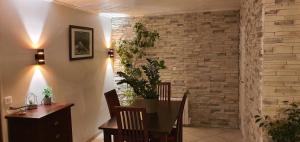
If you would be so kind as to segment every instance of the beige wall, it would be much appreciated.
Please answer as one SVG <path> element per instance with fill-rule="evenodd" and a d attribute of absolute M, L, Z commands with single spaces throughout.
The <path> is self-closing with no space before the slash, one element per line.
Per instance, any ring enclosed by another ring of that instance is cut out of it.
<path fill-rule="evenodd" d="M 68 8 L 44 1 L 38 0 L 5 0 L 0 2 L 1 15 L 0 16 L 0 23 L 1 27 L 0 38 L 1 70 L 3 75 L 2 82 L 2 99 L 6 96 L 13 96 L 13 105 L 20 105 L 24 104 L 25 97 L 30 92 L 39 93 L 41 89 L 47 85 L 52 86 L 54 93 L 55 101 L 60 102 L 68 102 L 75 103 L 75 107 L 72 108 L 72 118 L 74 142 L 83 142 L 89 139 L 98 132 L 97 127 L 109 117 L 105 100 L 102 93 L 113 88 L 112 73 L 112 68 L 106 56 L 104 32 L 102 28 L 111 24 L 103 25 L 99 16 L 95 14 L 91 14 Z M 94 59 L 69 62 L 68 51 L 68 27 L 70 24 L 74 25 L 92 27 L 94 28 L 94 41 L 95 55 Z M 38 46 L 45 49 L 46 59 L 46 65 L 40 66 L 34 66 L 34 52 L 33 47 Z M 4 131 L 5 141 L 7 141 L 6 127 L 5 129 L 6 121 L 1 121 L 4 125 Z M 0 108 L 4 114 L 7 106 Z M 31 40 L 38 42 L 34 46 Z"/>
<path fill-rule="evenodd" d="M 2 96 L 2 68 L 0 68 L 0 100 L 1 98 L 0 103 L 0 108 L 4 107 L 2 105 L 2 98 L 1 100 Z M 2 122 L 1 124 L 2 120 L 2 112 L 0 109 L 0 142 L 2 142 L 3 137 L 2 132 Z M 2 67 L 2 60 L 3 62 L 2 56 L 2 52 L 1 48 L 2 50 L 2 45 L 0 45 L 0 67 Z M 1 36 L 1 31 L 0 34 Z"/>

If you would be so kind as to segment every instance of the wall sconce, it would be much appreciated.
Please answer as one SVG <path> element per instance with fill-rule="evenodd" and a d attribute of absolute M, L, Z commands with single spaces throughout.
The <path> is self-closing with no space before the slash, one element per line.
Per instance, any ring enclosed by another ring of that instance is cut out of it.
<path fill-rule="evenodd" d="M 115 57 L 114 56 L 114 49 L 108 49 L 108 56 L 111 58 Z"/>
<path fill-rule="evenodd" d="M 35 58 L 36 64 L 41 65 L 45 64 L 45 58 L 44 49 L 37 49 L 37 53 L 35 54 Z"/>

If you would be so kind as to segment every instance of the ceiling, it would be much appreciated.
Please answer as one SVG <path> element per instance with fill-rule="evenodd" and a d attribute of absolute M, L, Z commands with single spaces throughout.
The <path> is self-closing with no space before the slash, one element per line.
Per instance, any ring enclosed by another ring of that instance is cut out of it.
<path fill-rule="evenodd" d="M 185 12 L 204 11 L 228 10 L 236 9 L 240 9 L 240 0 L 54 0 L 55 2 L 69 6 L 78 8 L 87 11 L 99 13 L 111 13 L 126 14 L 132 16 L 158 15 L 162 14 L 181 13 Z"/>

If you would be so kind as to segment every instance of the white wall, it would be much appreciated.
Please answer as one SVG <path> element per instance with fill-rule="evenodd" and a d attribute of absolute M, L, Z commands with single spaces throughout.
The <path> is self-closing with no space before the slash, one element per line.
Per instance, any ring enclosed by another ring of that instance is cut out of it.
<path fill-rule="evenodd" d="M 1 80 L 3 82 L 2 86 L 1 101 L 6 96 L 13 96 L 13 105 L 17 106 L 23 104 L 26 97 L 29 92 L 39 93 L 43 87 L 49 85 L 53 89 L 56 102 L 71 102 L 76 105 L 72 109 L 72 114 L 73 134 L 74 142 L 85 142 L 99 132 L 98 127 L 100 125 L 109 118 L 107 107 L 103 93 L 114 88 L 111 64 L 107 57 L 103 26 L 105 22 L 106 28 L 110 26 L 109 20 L 103 21 L 98 15 L 83 12 L 40 0 L 2 0 L 0 3 L 0 58 L 1 62 L 0 67 L 3 76 Z M 77 61 L 69 61 L 68 44 L 68 26 L 71 25 L 85 26 L 94 28 L 94 40 L 95 55 L 94 59 Z M 45 48 L 46 65 L 40 66 L 33 65 L 34 61 L 34 47 Z M 7 142 L 6 120 L 1 121 L 3 122 L 5 142 Z M 6 113 L 6 107 L 1 107 L 2 113 Z"/>

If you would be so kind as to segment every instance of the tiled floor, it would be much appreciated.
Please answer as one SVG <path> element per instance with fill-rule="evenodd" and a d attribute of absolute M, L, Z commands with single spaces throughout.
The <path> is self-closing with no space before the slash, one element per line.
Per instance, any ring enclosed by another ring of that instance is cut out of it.
<path fill-rule="evenodd" d="M 183 142 L 242 142 L 242 136 L 239 129 L 229 129 L 211 128 L 199 128 L 189 127 L 185 127 L 184 129 L 183 136 Z M 101 135 L 99 135 L 96 139 L 91 142 L 103 142 L 103 136 Z"/>

